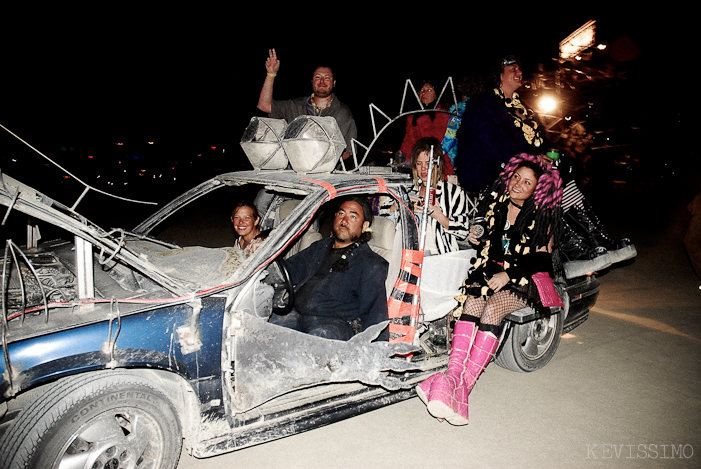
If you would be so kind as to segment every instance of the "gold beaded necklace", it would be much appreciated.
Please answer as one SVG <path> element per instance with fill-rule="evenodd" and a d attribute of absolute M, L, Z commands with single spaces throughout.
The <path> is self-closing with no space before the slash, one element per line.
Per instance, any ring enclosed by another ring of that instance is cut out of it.
<path fill-rule="evenodd" d="M 316 114 L 319 115 L 323 110 L 328 108 L 330 107 L 332 102 L 333 102 L 334 97 L 335 96 L 331 95 L 331 98 L 327 101 L 323 107 L 318 107 L 314 99 L 316 94 L 312 93 L 311 95 L 310 102 L 314 109 Z"/>

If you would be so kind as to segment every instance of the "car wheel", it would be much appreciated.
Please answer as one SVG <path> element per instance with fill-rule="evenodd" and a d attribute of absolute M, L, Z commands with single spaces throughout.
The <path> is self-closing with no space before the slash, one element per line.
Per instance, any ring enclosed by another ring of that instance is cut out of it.
<path fill-rule="evenodd" d="M 176 469 L 182 445 L 180 424 L 173 406 L 167 397 L 147 380 L 126 371 L 108 371 L 91 373 L 65 378 L 42 388 L 40 393 L 33 393 L 0 440 L 1 451 L 0 468 L 31 468 L 147 468 Z"/>
<path fill-rule="evenodd" d="M 543 368 L 553 357 L 559 345 L 563 329 L 563 311 L 552 315 L 522 324 L 513 324 L 495 361 L 500 367 L 519 372 L 531 372 Z"/>

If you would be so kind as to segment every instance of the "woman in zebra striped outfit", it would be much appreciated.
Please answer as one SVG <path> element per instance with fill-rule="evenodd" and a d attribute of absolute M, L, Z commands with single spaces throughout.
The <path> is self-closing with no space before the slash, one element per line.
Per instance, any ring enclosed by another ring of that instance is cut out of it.
<path fill-rule="evenodd" d="M 411 153 L 411 164 L 414 181 L 414 186 L 409 192 L 409 196 L 414 205 L 414 211 L 420 223 L 425 203 L 428 203 L 427 185 L 429 161 L 432 147 L 434 163 L 430 187 L 435 189 L 435 203 L 428 207 L 428 221 L 425 245 L 425 255 L 432 255 L 441 254 L 459 250 L 458 241 L 465 240 L 469 231 L 467 211 L 469 206 L 466 194 L 461 187 L 445 180 L 443 150 L 440 142 L 435 137 L 427 137 L 417 141 Z M 396 207 L 391 201 L 388 205 L 381 205 L 380 214 L 385 215 L 395 213 Z"/>

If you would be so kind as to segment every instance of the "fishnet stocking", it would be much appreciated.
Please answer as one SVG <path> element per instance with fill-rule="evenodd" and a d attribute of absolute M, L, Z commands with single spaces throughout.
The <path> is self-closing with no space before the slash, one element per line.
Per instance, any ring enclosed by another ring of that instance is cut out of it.
<path fill-rule="evenodd" d="M 497 326 L 500 325 L 504 318 L 516 310 L 526 307 L 527 305 L 523 300 L 512 294 L 507 290 L 500 290 L 487 299 L 483 297 L 476 298 L 470 297 L 466 300 L 463 313 L 480 319 L 480 323 Z"/>

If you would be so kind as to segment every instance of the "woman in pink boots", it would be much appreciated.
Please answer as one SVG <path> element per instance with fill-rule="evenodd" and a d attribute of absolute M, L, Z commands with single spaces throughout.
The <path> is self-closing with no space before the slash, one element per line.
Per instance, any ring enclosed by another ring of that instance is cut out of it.
<path fill-rule="evenodd" d="M 478 378 L 496 352 L 499 342 L 499 327 L 504 318 L 512 312 L 527 306 L 537 307 L 549 302 L 541 299 L 548 293 L 552 296 L 554 289 L 551 278 L 553 241 L 558 239 L 561 215 L 562 183 L 558 171 L 537 156 L 522 154 L 511 159 L 493 185 L 491 191 L 483 195 L 478 208 L 479 216 L 484 217 L 484 234 L 480 237 L 473 226 L 469 239 L 477 248 L 478 254 L 474 266 L 464 283 L 465 292 L 462 313 L 455 325 L 448 368 L 445 373 L 436 373 L 417 386 L 417 393 L 434 417 L 445 420 L 454 425 L 468 424 L 468 396 Z"/>

